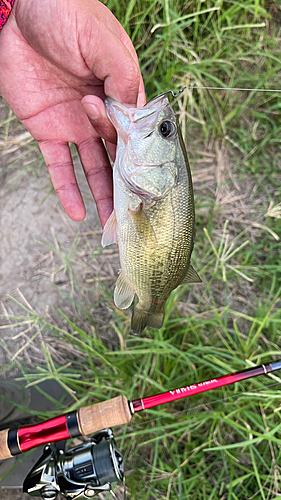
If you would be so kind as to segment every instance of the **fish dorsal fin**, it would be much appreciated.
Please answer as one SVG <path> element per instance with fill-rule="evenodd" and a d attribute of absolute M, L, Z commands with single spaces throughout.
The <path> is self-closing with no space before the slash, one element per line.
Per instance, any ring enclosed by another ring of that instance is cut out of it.
<path fill-rule="evenodd" d="M 201 283 L 202 281 L 198 274 L 192 266 L 191 264 L 188 269 L 185 277 L 182 282 L 182 284 L 187 283 Z"/>
<path fill-rule="evenodd" d="M 113 243 L 117 243 L 118 240 L 117 235 L 117 222 L 116 217 L 115 210 L 113 210 L 108 220 L 107 221 L 105 226 L 103 232 L 101 243 L 102 247 L 104 247 L 113 244 Z"/>
<path fill-rule="evenodd" d="M 122 309 L 126 309 L 130 306 L 133 301 L 135 293 L 127 281 L 124 274 L 121 270 L 115 286 L 114 295 L 114 302 L 117 308 Z"/>

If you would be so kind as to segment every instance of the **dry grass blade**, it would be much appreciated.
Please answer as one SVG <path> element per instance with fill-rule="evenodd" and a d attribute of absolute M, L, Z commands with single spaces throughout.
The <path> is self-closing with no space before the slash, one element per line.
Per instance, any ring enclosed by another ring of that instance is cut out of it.
<path fill-rule="evenodd" d="M 276 205 L 275 206 L 273 202 L 270 202 L 270 204 L 265 215 L 265 217 L 270 217 L 274 218 L 281 219 L 281 203 L 279 203 Z"/>

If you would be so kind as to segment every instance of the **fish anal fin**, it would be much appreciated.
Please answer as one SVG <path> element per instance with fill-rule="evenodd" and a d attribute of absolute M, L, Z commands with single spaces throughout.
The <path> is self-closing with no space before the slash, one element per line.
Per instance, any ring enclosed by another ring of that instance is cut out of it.
<path fill-rule="evenodd" d="M 141 309 L 137 305 L 134 310 L 132 315 L 131 324 L 131 328 L 133 332 L 137 334 L 141 334 L 145 327 L 149 327 L 159 329 L 162 327 L 164 320 L 164 310 L 159 312 L 150 313 Z"/>
<path fill-rule="evenodd" d="M 117 235 L 117 221 L 116 217 L 115 210 L 113 210 L 110 216 L 105 225 L 103 232 L 101 243 L 102 247 L 104 247 L 110 245 L 114 243 L 117 243 L 118 240 Z"/>
<path fill-rule="evenodd" d="M 182 282 L 182 284 L 187 283 L 201 283 L 202 281 L 198 274 L 192 266 L 191 264 L 188 269 L 185 277 Z"/>
<path fill-rule="evenodd" d="M 164 311 L 160 312 L 154 313 L 150 313 L 148 317 L 148 322 L 147 326 L 148 326 L 152 328 L 160 329 L 163 325 L 164 319 Z"/>
<path fill-rule="evenodd" d="M 116 283 L 114 293 L 114 302 L 117 308 L 122 309 L 126 309 L 130 306 L 133 301 L 135 293 L 131 286 L 129 284 L 125 277 L 124 273 L 121 270 Z"/>

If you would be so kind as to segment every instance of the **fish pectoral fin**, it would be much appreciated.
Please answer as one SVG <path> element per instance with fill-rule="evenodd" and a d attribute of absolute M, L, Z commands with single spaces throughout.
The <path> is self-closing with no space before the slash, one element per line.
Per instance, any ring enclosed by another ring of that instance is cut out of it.
<path fill-rule="evenodd" d="M 185 277 L 182 282 L 182 284 L 187 283 L 201 283 L 202 281 L 198 274 L 192 266 L 191 264 L 188 269 Z"/>
<path fill-rule="evenodd" d="M 129 209 L 128 211 L 134 221 L 135 228 L 137 232 L 144 240 L 147 245 L 148 239 L 152 239 L 153 243 L 157 243 L 157 240 L 155 232 L 148 217 L 145 212 L 143 208 L 143 204 L 142 203 L 136 208 L 138 209 L 134 210 Z"/>
<path fill-rule="evenodd" d="M 142 211 L 142 202 L 139 203 L 134 205 L 132 203 L 130 207 L 128 210 L 128 212 L 131 216 L 136 217 L 140 215 Z"/>
<path fill-rule="evenodd" d="M 117 235 L 117 221 L 116 217 L 115 210 L 113 210 L 110 216 L 105 225 L 103 232 L 101 243 L 102 247 L 104 247 L 110 245 L 114 243 L 117 243 L 118 240 Z"/>
<path fill-rule="evenodd" d="M 115 286 L 114 295 L 114 302 L 117 308 L 122 309 L 126 309 L 130 306 L 133 301 L 135 293 L 131 286 L 129 284 L 125 277 L 124 273 L 121 270 Z"/>

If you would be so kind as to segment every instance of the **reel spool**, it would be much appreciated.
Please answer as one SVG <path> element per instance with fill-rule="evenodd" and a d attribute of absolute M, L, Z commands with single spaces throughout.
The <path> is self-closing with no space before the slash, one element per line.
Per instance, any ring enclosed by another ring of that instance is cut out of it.
<path fill-rule="evenodd" d="M 55 445 L 47 445 L 44 449 L 43 455 L 35 465 L 26 478 L 23 485 L 23 491 L 33 496 L 41 497 L 45 499 L 55 500 L 59 491 L 66 499 L 89 499 L 102 492 L 111 491 L 112 493 L 111 484 L 117 481 L 123 483 L 124 475 L 124 466 L 123 457 L 115 442 L 112 431 L 109 428 L 94 435 L 89 442 L 83 444 L 70 449 L 67 451 L 60 449 Z"/>

